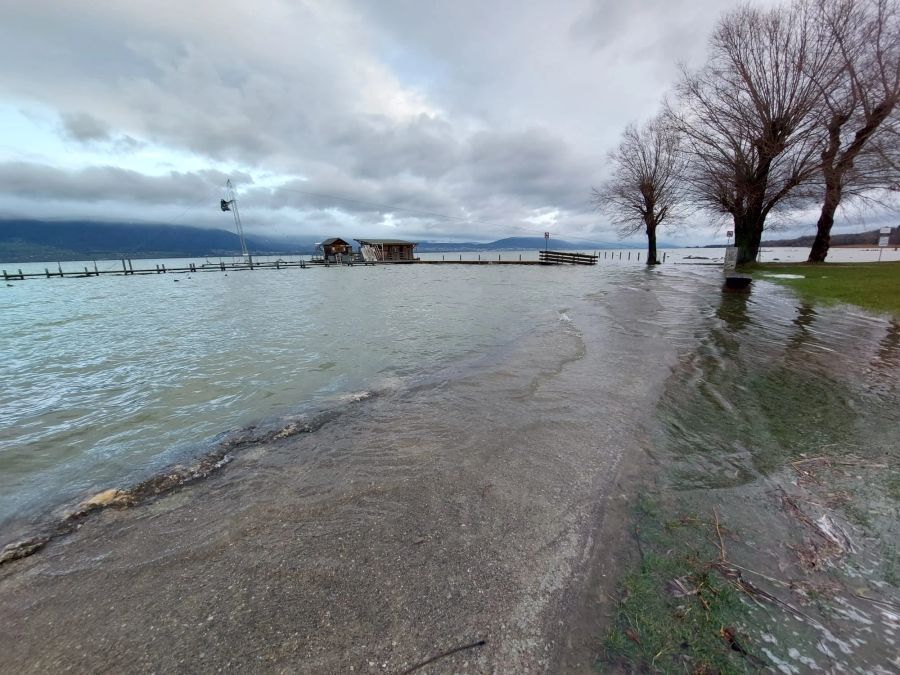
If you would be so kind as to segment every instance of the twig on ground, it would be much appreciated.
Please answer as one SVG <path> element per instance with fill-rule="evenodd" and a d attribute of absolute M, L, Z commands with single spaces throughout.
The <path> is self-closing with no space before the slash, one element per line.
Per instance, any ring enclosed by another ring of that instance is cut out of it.
<path fill-rule="evenodd" d="M 430 658 L 412 666 L 407 669 L 402 671 L 400 675 L 406 675 L 422 668 L 439 659 L 449 656 L 458 652 L 486 645 L 486 640 L 483 639 L 478 641 L 451 649 L 436 655 Z"/>
<path fill-rule="evenodd" d="M 715 527 L 719 542 L 720 556 L 720 561 L 725 564 L 726 561 L 726 553 L 723 538 L 721 532 L 720 523 L 718 514 L 716 506 L 715 508 L 714 506 L 713 511 L 715 519 Z"/>

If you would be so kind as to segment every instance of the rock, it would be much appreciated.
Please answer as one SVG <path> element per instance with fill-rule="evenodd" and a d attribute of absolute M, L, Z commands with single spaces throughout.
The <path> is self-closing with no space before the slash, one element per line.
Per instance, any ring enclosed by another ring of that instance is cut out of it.
<path fill-rule="evenodd" d="M 123 491 L 113 488 L 101 492 L 95 495 L 81 504 L 80 509 L 104 508 L 110 506 L 126 506 L 131 504 L 131 498 L 129 494 Z"/>
<path fill-rule="evenodd" d="M 32 554 L 43 547 L 48 541 L 46 538 L 34 537 L 24 540 L 9 544 L 0 551 L 0 564 L 26 557 Z"/>

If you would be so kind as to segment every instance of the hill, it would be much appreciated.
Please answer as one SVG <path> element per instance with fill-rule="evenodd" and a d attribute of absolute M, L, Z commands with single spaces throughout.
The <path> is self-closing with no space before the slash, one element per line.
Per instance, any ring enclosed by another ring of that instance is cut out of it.
<path fill-rule="evenodd" d="M 835 234 L 831 236 L 831 246 L 858 246 L 862 245 L 869 246 L 877 245 L 879 238 L 879 228 L 865 232 L 844 234 Z M 814 234 L 790 239 L 784 239 L 765 241 L 761 245 L 771 247 L 810 247 L 814 240 Z M 900 245 L 900 227 L 894 227 L 889 238 L 889 245 Z"/>
<path fill-rule="evenodd" d="M 18 219 L 0 219 L 0 262 L 32 262 L 115 259 L 123 257 L 140 258 L 172 258 L 240 255 L 240 243 L 236 234 L 225 230 L 200 228 L 181 225 L 104 222 L 87 220 L 53 221 Z M 542 249 L 545 245 L 544 237 L 510 237 L 491 242 L 419 242 L 418 252 L 460 252 L 527 250 Z M 286 255 L 309 254 L 314 252 L 314 243 L 332 235 L 274 238 L 246 236 L 247 248 L 256 255 Z M 549 248 L 557 250 L 591 250 L 615 248 L 643 248 L 643 241 L 610 243 L 550 238 Z"/>
<path fill-rule="evenodd" d="M 159 258 L 239 255 L 241 250 L 237 234 L 223 230 L 164 224 L 140 224 L 78 221 L 1 220 L 0 225 L 0 261 L 15 262 L 95 259 L 113 259 L 121 257 Z M 312 251 L 311 243 L 255 237 L 248 237 L 246 241 L 249 249 L 257 253 L 298 253 Z"/>

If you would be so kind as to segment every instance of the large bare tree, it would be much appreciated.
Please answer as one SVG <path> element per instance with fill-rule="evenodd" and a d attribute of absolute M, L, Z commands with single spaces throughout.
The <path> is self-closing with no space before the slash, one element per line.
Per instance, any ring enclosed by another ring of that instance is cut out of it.
<path fill-rule="evenodd" d="M 612 166 L 610 178 L 598 189 L 593 189 L 593 200 L 596 207 L 608 215 L 619 227 L 619 236 L 626 236 L 644 231 L 648 242 L 647 265 L 658 264 L 656 241 L 657 228 L 675 218 L 683 201 L 683 178 L 684 156 L 680 149 L 680 136 L 674 127 L 662 118 L 657 117 L 639 128 L 633 124 L 627 127 L 618 146 L 608 155 Z"/>
<path fill-rule="evenodd" d="M 724 15 L 711 36 L 709 62 L 696 72 L 685 71 L 676 88 L 677 99 L 667 107 L 672 121 L 683 134 L 690 157 L 689 184 L 693 198 L 703 207 L 733 219 L 739 264 L 756 260 L 767 217 L 776 206 L 794 203 L 808 196 L 797 189 L 815 176 L 820 150 L 817 115 L 821 108 L 823 77 L 811 78 L 810 73 L 827 73 L 835 45 L 818 31 L 813 8 L 807 0 L 796 0 L 792 5 L 767 9 L 745 6 Z"/>
<path fill-rule="evenodd" d="M 816 0 L 821 31 L 836 42 L 835 62 L 838 78 L 833 80 L 825 70 L 827 80 L 822 83 L 824 113 L 822 120 L 825 136 L 821 159 L 821 176 L 824 192 L 816 236 L 808 258 L 809 262 L 823 262 L 827 256 L 835 213 L 843 197 L 864 194 L 873 189 L 890 189 L 898 184 L 896 126 L 890 123 L 900 100 L 900 8 L 897 0 Z M 815 80 L 821 79 L 822 72 L 810 71 Z"/>

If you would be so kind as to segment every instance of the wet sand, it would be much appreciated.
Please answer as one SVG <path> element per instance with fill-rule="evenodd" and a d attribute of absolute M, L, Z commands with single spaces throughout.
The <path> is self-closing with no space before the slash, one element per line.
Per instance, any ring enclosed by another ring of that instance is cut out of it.
<path fill-rule="evenodd" d="M 689 335 L 673 341 L 670 317 L 679 312 L 681 325 L 690 325 L 691 302 L 662 304 L 643 284 L 642 270 L 634 283 L 564 310 L 554 325 L 538 326 L 529 338 L 465 371 L 443 373 L 428 381 L 360 402 L 315 431 L 243 448 L 229 465 L 205 480 L 131 509 L 105 509 L 73 534 L 53 541 L 41 553 L 0 567 L 0 670 L 7 672 L 167 671 L 402 672 L 438 654 L 484 640 L 484 644 L 438 659 L 418 672 L 592 672 L 605 609 L 599 588 L 611 587 L 623 548 L 620 527 L 627 495 L 617 481 L 623 464 L 633 471 L 642 462 L 662 385 Z"/>

